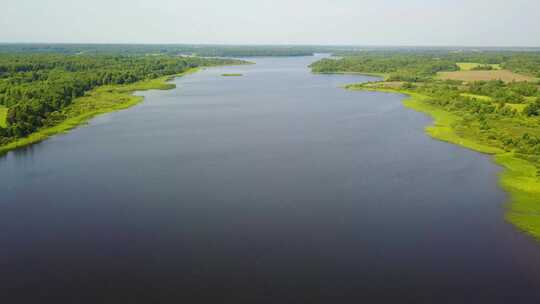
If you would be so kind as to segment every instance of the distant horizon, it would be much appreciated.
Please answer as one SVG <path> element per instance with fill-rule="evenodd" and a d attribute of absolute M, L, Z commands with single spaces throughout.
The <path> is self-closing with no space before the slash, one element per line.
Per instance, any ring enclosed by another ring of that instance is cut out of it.
<path fill-rule="evenodd" d="M 166 42 L 162 43 L 156 42 L 149 43 L 141 42 L 54 42 L 24 41 L 13 42 L 5 41 L 0 41 L 0 44 L 19 45 L 127 45 L 145 45 L 149 46 L 156 45 L 179 46 L 232 46 L 279 47 L 355 47 L 378 48 L 470 48 L 532 48 L 530 49 L 540 48 L 540 45 L 454 45 L 420 44 L 416 45 L 396 44 L 337 44 L 309 43 L 305 44 L 283 43 L 222 43 L 204 42 L 200 43 L 178 42 Z"/>

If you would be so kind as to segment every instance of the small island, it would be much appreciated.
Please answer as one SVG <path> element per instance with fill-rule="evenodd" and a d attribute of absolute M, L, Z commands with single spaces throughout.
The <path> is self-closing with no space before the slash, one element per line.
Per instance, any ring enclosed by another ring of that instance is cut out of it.
<path fill-rule="evenodd" d="M 239 77 L 244 75 L 240 73 L 239 73 L 226 73 L 221 75 L 224 77 Z"/>

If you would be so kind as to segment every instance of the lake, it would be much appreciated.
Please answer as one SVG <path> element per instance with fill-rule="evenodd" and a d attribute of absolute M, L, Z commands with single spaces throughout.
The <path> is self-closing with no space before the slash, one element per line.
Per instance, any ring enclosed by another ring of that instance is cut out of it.
<path fill-rule="evenodd" d="M 0 159 L 0 297 L 13 303 L 351 303 L 534 303 L 540 303 L 540 245 L 504 221 L 506 194 L 497 186 L 499 169 L 487 156 L 432 139 L 423 132 L 431 119 L 402 105 L 403 96 L 387 93 L 346 91 L 340 85 L 376 79 L 357 75 L 313 75 L 306 66 L 319 57 L 255 58 L 256 65 L 211 68 L 175 80 L 175 90 L 144 92 L 145 102 L 127 110 L 97 117 L 87 125 L 28 148 L 9 153 Z M 222 77 L 228 73 L 241 73 L 242 77 Z"/>

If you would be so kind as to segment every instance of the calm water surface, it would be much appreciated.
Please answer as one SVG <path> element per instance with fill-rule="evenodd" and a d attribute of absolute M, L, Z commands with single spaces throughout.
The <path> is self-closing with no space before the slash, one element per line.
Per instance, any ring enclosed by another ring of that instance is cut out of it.
<path fill-rule="evenodd" d="M 505 195 L 497 186 L 497 169 L 486 156 L 431 139 L 422 132 L 430 119 L 401 105 L 402 96 L 382 93 L 345 91 L 339 85 L 373 79 L 359 76 L 310 74 L 306 66 L 317 57 L 257 59 L 252 66 L 214 68 L 176 80 L 176 90 L 145 92 L 145 102 L 131 109 L 95 118 L 89 125 L 23 150 L 12 152 L 0 160 L 0 299 L 15 303 L 203 303 L 406 303 L 540 303 L 540 247 L 503 220 Z M 243 73 L 244 77 L 220 77 L 226 73 Z"/>

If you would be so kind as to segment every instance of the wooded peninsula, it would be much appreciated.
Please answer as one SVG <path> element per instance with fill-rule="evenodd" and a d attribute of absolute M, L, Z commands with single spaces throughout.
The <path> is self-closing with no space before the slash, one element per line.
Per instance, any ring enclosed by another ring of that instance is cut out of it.
<path fill-rule="evenodd" d="M 84 55 L 48 54 L 21 54 L 9 53 L 0 55 L 0 153 L 40 141 L 51 135 L 68 130 L 96 115 L 125 108 L 140 102 L 142 98 L 132 95 L 133 91 L 153 89 L 167 89 L 175 86 L 166 82 L 172 77 L 186 73 L 201 67 L 221 65 L 244 64 L 244 61 L 232 59 L 192 57 L 161 55 L 152 56 L 140 55 Z"/>

